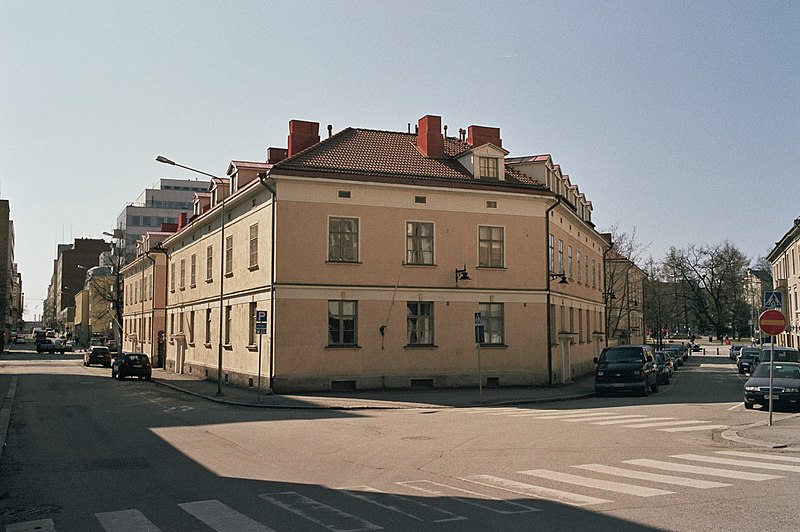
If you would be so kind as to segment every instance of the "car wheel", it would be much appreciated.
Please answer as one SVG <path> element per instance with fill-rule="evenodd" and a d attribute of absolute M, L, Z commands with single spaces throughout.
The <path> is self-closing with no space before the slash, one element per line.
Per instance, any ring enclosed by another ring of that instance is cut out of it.
<path fill-rule="evenodd" d="M 115 373 L 112 369 L 111 377 L 112 379 L 116 379 L 117 376 L 116 371 Z"/>
<path fill-rule="evenodd" d="M 744 408 L 750 410 L 751 408 L 752 410 L 754 405 L 750 403 L 744 402 Z"/>
<path fill-rule="evenodd" d="M 118 381 L 119 380 L 124 380 L 124 376 L 121 372 L 117 374 Z"/>

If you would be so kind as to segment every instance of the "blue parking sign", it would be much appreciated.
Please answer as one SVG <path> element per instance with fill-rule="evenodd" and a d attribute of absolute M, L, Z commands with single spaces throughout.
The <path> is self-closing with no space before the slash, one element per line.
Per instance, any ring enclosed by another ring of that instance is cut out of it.
<path fill-rule="evenodd" d="M 766 308 L 782 308 L 782 292 L 776 291 L 764 291 L 764 305 L 762 305 Z"/>

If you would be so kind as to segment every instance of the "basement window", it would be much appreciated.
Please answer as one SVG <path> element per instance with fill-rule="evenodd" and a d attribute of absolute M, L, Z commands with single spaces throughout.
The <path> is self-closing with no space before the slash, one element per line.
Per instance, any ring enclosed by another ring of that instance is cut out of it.
<path fill-rule="evenodd" d="M 339 190 L 338 193 L 338 197 L 341 198 L 347 199 L 351 198 L 351 191 L 349 190 Z"/>
<path fill-rule="evenodd" d="M 497 208 L 497 203 L 496 201 L 488 200 L 486 202 L 486 208 Z"/>
<path fill-rule="evenodd" d="M 425 204 L 427 203 L 427 199 L 426 196 L 415 196 L 414 198 L 414 202 L 418 204 Z"/>

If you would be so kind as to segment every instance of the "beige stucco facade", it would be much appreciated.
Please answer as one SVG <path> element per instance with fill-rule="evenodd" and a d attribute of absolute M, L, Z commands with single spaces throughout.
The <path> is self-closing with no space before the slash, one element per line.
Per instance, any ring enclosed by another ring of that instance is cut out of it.
<path fill-rule="evenodd" d="M 123 334 L 122 342 L 123 350 L 148 354 L 154 367 L 164 367 L 166 332 L 165 326 L 167 253 L 145 246 L 146 253 L 140 248 L 136 257 L 120 270 L 123 284 Z"/>
<path fill-rule="evenodd" d="M 772 266 L 773 289 L 779 291 L 783 294 L 783 305 L 780 310 L 784 313 L 787 323 L 786 331 L 777 337 L 777 342 L 781 345 L 800 347 L 800 218 L 796 218 L 793 226 L 776 245 L 767 257 Z"/>

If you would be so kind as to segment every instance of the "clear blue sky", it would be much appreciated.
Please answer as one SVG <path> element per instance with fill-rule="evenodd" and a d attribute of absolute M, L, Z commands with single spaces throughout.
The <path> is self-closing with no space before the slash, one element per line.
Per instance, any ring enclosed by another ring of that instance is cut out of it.
<path fill-rule="evenodd" d="M 601 230 L 616 224 L 650 246 L 647 254 L 661 260 L 670 246 L 717 244 L 728 239 L 753 259 L 765 255 L 800 213 L 800 1 L 761 1 L 445 2 L 145 1 L 0 1 L 0 196 L 9 199 L 16 228 L 16 259 L 22 273 L 29 318 L 40 313 L 58 243 L 81 237 L 96 237 L 113 228 L 120 210 L 161 177 L 194 178 L 192 174 L 154 162 L 157 153 L 210 173 L 224 174 L 230 159 L 263 160 L 267 146 L 285 146 L 289 119 L 313 120 L 340 130 L 349 126 L 403 131 L 424 114 L 440 114 L 452 133 L 471 124 L 500 127 L 504 146 L 514 156 L 549 153 L 594 204 L 594 219 Z"/>

